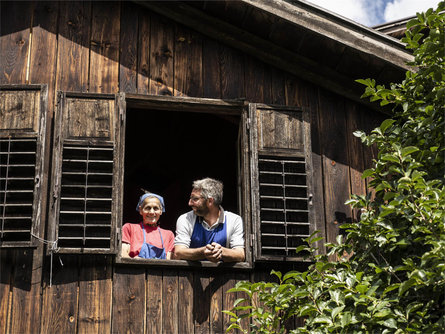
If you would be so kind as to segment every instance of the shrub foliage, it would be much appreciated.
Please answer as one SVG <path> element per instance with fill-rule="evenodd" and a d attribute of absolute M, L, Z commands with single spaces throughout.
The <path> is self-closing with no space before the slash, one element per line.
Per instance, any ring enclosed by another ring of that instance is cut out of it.
<path fill-rule="evenodd" d="M 445 2 L 441 2 L 436 10 L 430 9 L 409 22 L 403 42 L 414 54 L 413 71 L 408 71 L 403 82 L 386 87 L 377 85 L 373 79 L 356 80 L 366 86 L 363 96 L 393 107 L 392 118 L 386 120 L 369 134 L 359 131 L 353 133 L 367 145 L 375 145 L 379 152 L 372 168 L 364 171 L 363 178 L 369 178 L 373 192 L 367 195 L 352 195 L 347 203 L 361 212 L 360 222 L 342 225 L 346 236 L 338 236 L 336 244 L 328 244 L 328 254 L 316 255 L 313 245 L 315 234 L 307 239 L 308 246 L 299 247 L 298 251 L 310 251 L 312 263 L 305 272 L 294 271 L 283 274 L 272 270 L 279 283 L 261 282 L 239 282 L 232 291 L 244 292 L 245 297 L 237 300 L 231 311 L 223 311 L 231 315 L 231 325 L 227 331 L 235 329 L 260 333 L 286 333 L 285 323 L 292 317 L 302 317 L 302 326 L 290 332 L 299 333 L 445 333 L 445 247 L 444 216 L 445 204 L 444 176 L 445 52 Z M 241 319 L 248 317 L 250 328 L 241 328 Z M 329 255 L 336 255 L 339 260 L 334 262 L 328 260 Z M 346 258 L 342 255 L 346 253 L 352 256 Z"/>

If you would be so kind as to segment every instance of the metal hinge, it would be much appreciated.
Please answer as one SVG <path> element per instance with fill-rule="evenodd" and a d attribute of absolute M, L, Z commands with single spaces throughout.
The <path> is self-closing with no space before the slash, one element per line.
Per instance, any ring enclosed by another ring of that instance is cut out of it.
<path fill-rule="evenodd" d="M 246 120 L 246 126 L 248 130 L 250 130 L 251 122 L 251 118 L 248 117 Z"/>
<path fill-rule="evenodd" d="M 255 239 L 255 235 L 253 234 L 251 234 L 250 243 L 250 247 L 253 247 Z"/>

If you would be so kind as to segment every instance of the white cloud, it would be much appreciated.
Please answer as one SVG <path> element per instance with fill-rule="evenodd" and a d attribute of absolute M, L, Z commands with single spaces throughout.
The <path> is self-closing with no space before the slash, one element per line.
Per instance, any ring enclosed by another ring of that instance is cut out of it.
<path fill-rule="evenodd" d="M 418 12 L 424 11 L 431 7 L 436 8 L 440 0 L 302 0 L 311 3 L 354 21 L 362 24 L 366 26 L 372 26 L 408 17 L 413 16 Z"/>
<path fill-rule="evenodd" d="M 387 3 L 384 13 L 384 18 L 386 22 L 393 21 L 413 16 L 418 12 L 421 12 L 425 11 L 429 8 L 436 8 L 440 0 L 395 0 Z"/>
<path fill-rule="evenodd" d="M 369 20 L 368 15 L 366 11 L 365 0 L 334 0 L 336 1 L 328 0 L 309 0 L 307 1 L 321 7 L 357 22 L 360 22 L 366 25 Z"/>
<path fill-rule="evenodd" d="M 307 2 L 310 2 L 318 6 L 340 15 L 349 19 L 367 26 L 371 26 L 377 24 L 381 21 L 379 17 L 380 12 L 379 9 L 383 7 L 384 0 L 314 0 L 307 0 Z"/>

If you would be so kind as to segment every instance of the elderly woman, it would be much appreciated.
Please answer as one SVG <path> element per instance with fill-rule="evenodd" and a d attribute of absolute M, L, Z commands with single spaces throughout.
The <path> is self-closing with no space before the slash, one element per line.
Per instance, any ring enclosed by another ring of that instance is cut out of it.
<path fill-rule="evenodd" d="M 123 226 L 122 233 L 122 257 L 131 257 L 165 259 L 170 259 L 174 246 L 174 235 L 172 231 L 163 229 L 158 226 L 158 222 L 160 217 L 165 210 L 164 199 L 159 195 L 151 193 L 146 193 L 140 197 L 136 210 L 142 217 L 142 222 L 135 224 L 128 223 Z"/>

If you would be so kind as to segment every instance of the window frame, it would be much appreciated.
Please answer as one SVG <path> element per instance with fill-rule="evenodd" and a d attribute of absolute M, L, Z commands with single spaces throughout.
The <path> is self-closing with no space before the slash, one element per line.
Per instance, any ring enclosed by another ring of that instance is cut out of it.
<path fill-rule="evenodd" d="M 262 241 L 260 211 L 261 211 L 260 198 L 259 165 L 259 155 L 274 156 L 278 158 L 290 157 L 297 155 L 305 159 L 307 193 L 308 201 L 308 227 L 309 231 L 308 236 L 312 234 L 317 228 L 315 221 L 313 198 L 313 180 L 312 159 L 310 114 L 308 110 L 295 106 L 268 105 L 257 103 L 249 103 L 249 109 L 250 127 L 251 131 L 250 142 L 251 151 L 252 156 L 250 161 L 252 173 L 251 177 L 252 181 L 251 189 L 252 195 L 252 216 L 253 254 L 255 262 L 285 262 L 289 261 L 294 262 L 304 262 L 307 260 L 300 256 L 263 255 L 262 250 Z M 300 118 L 303 149 L 289 148 L 275 148 L 261 147 L 262 140 L 259 125 L 261 121 L 257 116 L 257 110 L 264 110 L 274 112 L 281 112 L 301 114 Z"/>
<path fill-rule="evenodd" d="M 219 114 L 234 115 L 240 117 L 239 143 L 245 145 L 240 145 L 239 149 L 238 172 L 238 205 L 241 210 L 240 215 L 243 219 L 245 239 L 245 261 L 232 263 L 213 263 L 209 261 L 202 261 L 145 259 L 122 257 L 121 253 L 122 247 L 122 210 L 120 210 L 117 227 L 118 237 L 118 243 L 115 261 L 117 264 L 151 266 L 161 266 L 190 267 L 252 269 L 253 267 L 251 222 L 250 185 L 250 172 L 249 155 L 250 151 L 249 146 L 249 122 L 247 105 L 244 100 L 228 100 L 204 98 L 178 97 L 151 95 L 132 94 L 126 93 L 124 96 L 125 104 L 128 109 L 147 109 L 197 113 Z M 121 191 L 123 188 L 124 166 L 125 142 L 125 134 L 126 128 L 125 124 L 126 114 L 126 109 L 123 114 L 123 129 L 122 129 L 120 157 L 121 165 Z M 123 197 L 120 193 L 120 208 L 123 204 Z"/>
<path fill-rule="evenodd" d="M 122 135 L 122 117 L 125 106 L 125 102 L 123 98 L 123 94 L 106 94 L 90 93 L 68 92 L 59 91 L 57 97 L 57 106 L 54 121 L 53 147 L 52 160 L 53 161 L 51 174 L 52 178 L 51 190 L 52 194 L 50 204 L 48 231 L 49 238 L 52 242 L 57 241 L 57 247 L 56 251 L 65 254 L 115 254 L 117 250 L 117 221 L 120 214 L 120 209 L 119 205 L 121 193 L 121 162 L 119 159 L 119 153 L 113 153 L 112 172 L 110 221 L 109 248 L 91 247 L 60 247 L 59 242 L 59 226 L 62 182 L 63 152 L 65 143 L 72 145 L 89 146 L 102 145 L 109 147 L 113 147 L 113 152 L 120 152 L 120 138 Z M 95 101 L 92 103 L 100 103 L 97 101 L 112 101 L 114 108 L 110 114 L 110 119 L 109 124 L 112 134 L 108 140 L 99 136 L 95 138 L 70 135 L 70 130 L 67 129 L 68 125 L 65 107 L 69 99 L 76 101 L 86 100 Z M 47 254 L 51 253 L 55 249 L 48 247 Z M 82 213 L 86 216 L 86 210 Z M 84 202 L 88 200 L 86 196 Z"/>
<path fill-rule="evenodd" d="M 39 109 L 39 115 L 34 116 L 33 128 L 19 129 L 14 129 L 0 130 L 0 138 L 17 138 L 36 137 L 35 168 L 32 207 L 31 224 L 28 241 L 20 241 L 0 242 L 0 248 L 37 247 L 39 240 L 36 238 L 44 238 L 40 234 L 43 229 L 41 228 L 42 218 L 45 208 L 42 208 L 41 197 L 46 197 L 48 187 L 41 187 L 44 182 L 44 162 L 46 155 L 46 144 L 48 134 L 46 130 L 48 125 L 48 88 L 46 84 L 29 84 L 25 85 L 0 85 L 0 91 L 14 91 L 18 92 L 27 91 L 40 91 L 40 98 L 38 103 Z M 24 107 L 22 103 L 21 107 Z"/>

